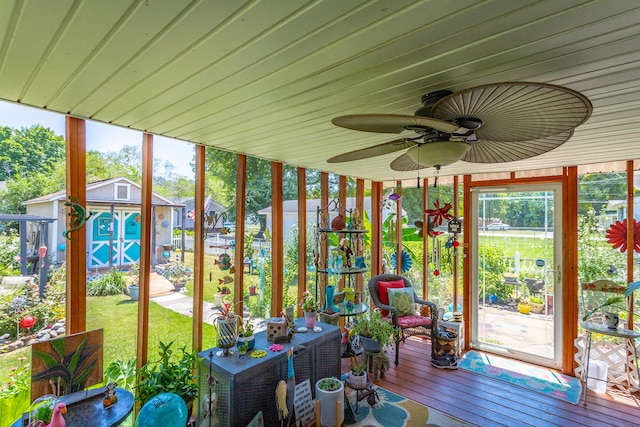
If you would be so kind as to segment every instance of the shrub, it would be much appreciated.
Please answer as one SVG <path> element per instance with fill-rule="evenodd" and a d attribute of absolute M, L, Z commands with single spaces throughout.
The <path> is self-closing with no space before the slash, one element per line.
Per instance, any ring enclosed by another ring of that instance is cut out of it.
<path fill-rule="evenodd" d="M 32 284 L 18 286 L 10 293 L 0 296 L 0 307 L 2 307 L 0 314 L 0 336 L 6 333 L 10 334 L 11 339 L 16 339 L 19 333 L 19 323 L 22 318 L 26 316 L 33 316 L 36 320 L 36 324 L 30 329 L 35 331 L 63 317 L 64 317 L 64 287 L 59 283 L 55 283 L 46 287 L 44 298 L 40 299 L 38 285 Z"/>
<path fill-rule="evenodd" d="M 126 286 L 125 273 L 113 268 L 103 276 L 87 284 L 87 295 L 94 296 L 99 296 L 116 295 L 124 293 Z"/>
<path fill-rule="evenodd" d="M 18 253 L 19 249 L 18 240 L 18 235 L 14 232 L 11 231 L 7 232 L 3 232 L 0 236 L 0 276 L 15 276 L 20 274 L 19 266 L 19 258 Z"/>

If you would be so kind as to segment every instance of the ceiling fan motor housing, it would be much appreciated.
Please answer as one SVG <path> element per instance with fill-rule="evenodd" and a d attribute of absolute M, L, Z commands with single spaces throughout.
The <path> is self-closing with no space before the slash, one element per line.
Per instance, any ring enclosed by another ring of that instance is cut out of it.
<path fill-rule="evenodd" d="M 433 117 L 431 113 L 432 107 L 441 99 L 453 93 L 448 90 L 437 90 L 439 91 L 430 92 L 422 96 L 421 101 L 423 106 L 416 110 L 414 114 L 417 116 L 428 117 Z"/>

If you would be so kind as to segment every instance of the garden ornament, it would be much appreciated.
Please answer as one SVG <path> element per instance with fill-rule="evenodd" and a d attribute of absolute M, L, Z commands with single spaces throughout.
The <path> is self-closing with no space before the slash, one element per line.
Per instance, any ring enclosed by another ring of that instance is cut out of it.
<path fill-rule="evenodd" d="M 85 208 L 79 204 L 79 200 L 73 196 L 69 196 L 67 201 L 63 204 L 71 209 L 68 214 L 69 220 L 69 224 L 70 228 L 66 230 L 64 234 L 66 239 L 71 240 L 70 233 L 78 230 L 84 226 L 86 222 L 93 214 L 92 212 L 87 213 Z"/>

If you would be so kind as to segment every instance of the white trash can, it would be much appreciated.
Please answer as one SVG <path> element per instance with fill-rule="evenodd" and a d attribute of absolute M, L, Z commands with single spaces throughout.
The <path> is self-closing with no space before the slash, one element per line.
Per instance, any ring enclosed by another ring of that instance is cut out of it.
<path fill-rule="evenodd" d="M 589 377 L 587 380 L 587 388 L 598 393 L 606 393 L 607 387 L 608 364 L 604 362 L 599 360 L 589 360 Z"/>

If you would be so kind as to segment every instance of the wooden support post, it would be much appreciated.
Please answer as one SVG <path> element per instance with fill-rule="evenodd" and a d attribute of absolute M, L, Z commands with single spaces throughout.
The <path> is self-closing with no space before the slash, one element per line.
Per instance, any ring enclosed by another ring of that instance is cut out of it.
<path fill-rule="evenodd" d="M 155 248 L 151 247 L 152 200 L 153 178 L 153 135 L 144 133 L 142 147 L 142 172 L 141 217 L 140 256 L 140 275 L 138 309 L 137 342 L 137 352 L 136 365 L 138 370 L 147 362 L 148 352 L 148 329 L 149 307 L 151 253 L 155 252 Z"/>
<path fill-rule="evenodd" d="M 237 159 L 236 184 L 236 221 L 235 236 L 236 248 L 235 252 L 234 263 L 236 270 L 234 276 L 234 313 L 242 318 L 244 310 L 243 304 L 244 272 L 244 248 L 245 236 L 246 196 L 246 172 L 247 164 L 246 155 L 238 154 Z"/>
<path fill-rule="evenodd" d="M 195 192 L 194 215 L 194 266 L 193 281 L 194 285 L 193 308 L 192 345 L 192 349 L 200 351 L 202 348 L 202 324 L 204 316 L 203 310 L 204 278 L 204 248 L 205 244 L 204 237 L 204 227 L 205 171 L 206 147 L 198 144 L 195 148 L 195 173 L 196 177 Z"/>
<path fill-rule="evenodd" d="M 67 240 L 66 281 L 66 326 L 68 335 L 86 331 L 86 276 L 87 272 L 86 257 L 86 225 L 72 232 Z M 68 116 L 66 116 L 66 201 L 72 200 L 86 209 L 86 132 L 84 120 Z M 67 215 L 66 230 L 70 229 L 69 221 L 70 217 Z M 71 209 L 67 207 L 67 214 L 71 213 Z"/>
<path fill-rule="evenodd" d="M 306 246 L 307 236 L 306 187 L 306 169 L 302 168 L 297 168 L 297 182 L 298 186 L 297 190 L 298 198 L 298 257 L 298 282 L 297 301 L 302 301 L 303 297 L 303 293 L 307 290 L 307 266 L 309 261 L 307 258 L 307 248 Z M 300 318 L 303 314 L 300 306 L 298 304 L 297 311 L 297 316 Z"/>
<path fill-rule="evenodd" d="M 283 186 L 282 182 L 283 172 L 283 167 L 282 163 L 272 162 L 272 175 L 272 231 L 271 235 L 272 239 L 271 249 L 272 257 L 272 289 L 271 316 L 279 316 L 283 308 L 283 262 L 284 252 L 283 247 L 284 243 L 283 234 L 283 197 L 282 192 Z"/>

